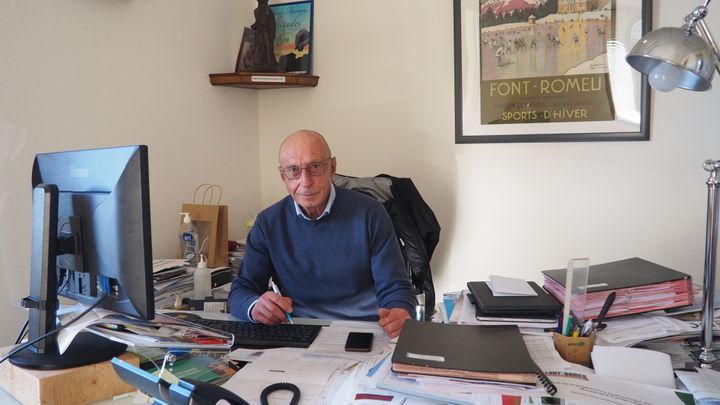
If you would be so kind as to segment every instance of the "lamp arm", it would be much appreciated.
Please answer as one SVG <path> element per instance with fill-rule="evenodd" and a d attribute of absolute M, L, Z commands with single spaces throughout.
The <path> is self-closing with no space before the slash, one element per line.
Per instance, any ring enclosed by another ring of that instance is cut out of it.
<path fill-rule="evenodd" d="M 715 59 L 715 70 L 720 74 L 720 47 L 714 38 L 709 28 L 704 20 L 708 13 L 707 7 L 711 0 L 706 0 L 703 6 L 698 6 L 689 14 L 684 18 L 684 27 L 688 33 L 697 35 L 708 43 L 712 49 Z"/>
<path fill-rule="evenodd" d="M 712 49 L 715 57 L 715 67 L 717 72 L 720 73 L 720 49 L 704 19 L 700 19 L 695 23 L 694 27 L 694 31 L 702 38 L 708 42 Z"/>

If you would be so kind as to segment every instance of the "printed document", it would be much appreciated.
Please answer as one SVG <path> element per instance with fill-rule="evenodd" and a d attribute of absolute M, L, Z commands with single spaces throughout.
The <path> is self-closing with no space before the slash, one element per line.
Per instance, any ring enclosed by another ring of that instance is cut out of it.
<path fill-rule="evenodd" d="M 246 365 L 240 370 L 227 382 L 223 386 L 241 397 L 250 403 L 259 403 L 260 395 L 263 389 L 269 385 L 279 382 L 288 382 L 297 385 L 302 393 L 300 403 L 302 405 L 320 404 L 325 402 L 326 390 L 333 374 L 355 364 L 353 361 L 339 358 L 319 356 L 308 354 L 292 349 L 276 349 L 267 351 L 253 362 Z M 292 396 L 291 392 L 285 390 L 272 393 L 269 398 L 271 403 L 289 403 Z"/>

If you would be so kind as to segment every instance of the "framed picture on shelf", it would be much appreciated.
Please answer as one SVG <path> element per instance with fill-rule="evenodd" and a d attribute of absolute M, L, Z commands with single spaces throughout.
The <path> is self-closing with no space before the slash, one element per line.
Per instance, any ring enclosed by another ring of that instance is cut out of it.
<path fill-rule="evenodd" d="M 236 63 L 235 72 L 237 73 L 250 71 L 250 69 L 253 63 L 254 53 L 254 45 L 255 31 L 245 26 Z"/>
<path fill-rule="evenodd" d="M 599 141 L 649 140 L 650 99 L 647 79 L 631 68 L 624 60 L 631 47 L 651 28 L 651 0 L 618 0 L 578 1 L 556 0 L 518 4 L 494 1 L 454 0 L 455 118 L 455 143 Z"/>
<path fill-rule="evenodd" d="M 276 23 L 276 31 L 274 43 L 275 56 L 278 63 L 278 71 L 282 72 L 311 74 L 313 2 L 309 0 L 285 3 L 271 4 Z"/>

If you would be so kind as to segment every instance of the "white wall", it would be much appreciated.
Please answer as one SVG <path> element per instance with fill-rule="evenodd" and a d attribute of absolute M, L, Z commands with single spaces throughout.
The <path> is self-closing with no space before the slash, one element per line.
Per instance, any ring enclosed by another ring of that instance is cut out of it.
<path fill-rule="evenodd" d="M 230 237 L 243 237 L 243 219 L 286 193 L 276 174 L 276 150 L 282 137 L 298 128 L 314 128 L 325 134 L 338 158 L 339 172 L 363 177 L 383 173 L 411 177 L 438 217 L 443 229 L 433 263 L 437 292 L 460 289 L 467 282 L 498 273 L 540 280 L 540 269 L 563 267 L 570 257 L 587 256 L 596 263 L 638 255 L 700 277 L 703 259 L 706 177 L 700 162 L 720 153 L 720 142 L 714 122 L 720 90 L 698 93 L 678 91 L 654 97 L 650 142 L 454 145 L 452 2 L 448 0 L 315 0 L 314 69 L 321 79 L 317 88 L 260 91 L 209 86 L 207 73 L 232 71 L 243 27 L 251 22 L 255 0 L 71 0 L 51 2 L 36 0 L 0 0 L 0 285 L 0 317 L 7 326 L 0 331 L 0 344 L 10 344 L 26 315 L 16 303 L 27 294 L 30 232 L 30 171 L 34 153 L 135 143 L 149 144 L 150 154 L 153 242 L 155 258 L 173 255 L 179 205 L 190 198 L 195 185 L 206 181 L 221 184 L 230 208 Z M 676 25 L 699 1 L 655 1 L 656 25 Z M 711 5 L 709 22 L 714 32 L 720 32 L 718 10 Z M 184 149 L 194 151 L 190 160 L 179 158 Z"/>
<path fill-rule="evenodd" d="M 4 327 L 0 329 L 0 345 L 11 344 L 27 314 L 19 308 L 18 301 L 28 294 L 30 251 L 30 179 L 33 157 L 38 152 L 146 143 L 149 147 L 153 249 L 156 258 L 172 257 L 175 252 L 180 205 L 191 200 L 196 185 L 207 182 L 219 184 L 224 188 L 223 200 L 230 205 L 230 236 L 236 238 L 245 236 L 244 219 L 259 208 L 258 110 L 257 91 L 210 86 L 208 73 L 233 71 L 243 26 L 250 23 L 254 2 L 230 0 L 197 1 L 193 0 L 66 0 L 61 2 L 33 0 L 5 0 L 0 2 L 0 232 L 0 316 Z"/>
<path fill-rule="evenodd" d="M 381 173 L 411 177 L 437 216 L 442 227 L 441 240 L 432 262 L 437 292 L 462 289 L 467 281 L 484 279 L 494 273 L 541 281 L 540 269 L 563 268 L 571 257 L 589 257 L 592 264 L 638 256 L 693 274 L 699 283 L 702 279 L 706 186 L 707 175 L 700 165 L 707 158 L 720 158 L 720 136 L 716 126 L 720 89 L 703 93 L 680 91 L 654 96 L 650 142 L 502 144 L 454 144 L 452 1 L 446 0 L 315 0 L 313 70 L 321 78 L 316 89 L 271 91 L 260 93 L 260 140 L 263 205 L 269 204 L 286 193 L 276 173 L 277 147 L 284 136 L 298 128 L 315 128 L 326 136 L 338 160 L 338 173 L 367 177 Z M 655 26 L 677 26 L 699 1 L 655 1 Z M 710 6 L 709 24 L 715 32 L 720 32 L 720 10 Z"/>

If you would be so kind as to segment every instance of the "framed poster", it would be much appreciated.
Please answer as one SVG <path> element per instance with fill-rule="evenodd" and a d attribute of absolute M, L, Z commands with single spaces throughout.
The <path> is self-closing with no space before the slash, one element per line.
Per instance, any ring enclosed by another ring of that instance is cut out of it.
<path fill-rule="evenodd" d="M 456 143 L 599 141 L 649 140 L 650 99 L 647 79 L 625 62 L 625 57 L 632 47 L 651 28 L 651 0 L 556 0 L 513 2 L 498 0 L 454 0 L 455 108 Z"/>
<path fill-rule="evenodd" d="M 312 17 L 313 13 L 313 4 L 311 0 L 286 3 L 271 4 L 276 23 L 276 30 L 274 44 L 275 57 L 278 62 L 278 71 L 298 73 L 311 74 Z"/>

